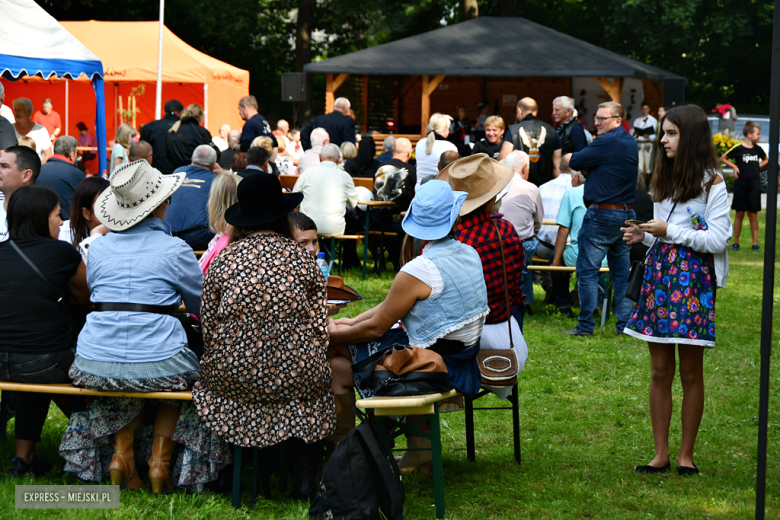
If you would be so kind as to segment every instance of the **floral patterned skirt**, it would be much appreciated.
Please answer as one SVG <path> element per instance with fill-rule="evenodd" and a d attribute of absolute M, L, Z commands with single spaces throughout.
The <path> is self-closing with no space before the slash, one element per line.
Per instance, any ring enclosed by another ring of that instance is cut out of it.
<path fill-rule="evenodd" d="M 154 438 L 154 422 L 157 400 L 120 397 L 91 397 L 86 410 L 73 412 L 59 448 L 60 455 L 66 460 L 65 471 L 73 473 L 82 481 L 101 482 L 108 477 L 110 464 L 114 451 L 112 435 L 132 421 L 146 408 L 143 424 L 136 433 L 134 446 L 136 463 L 147 461 L 151 456 L 151 448 Z M 201 492 L 205 484 L 216 479 L 220 470 L 232 462 L 231 447 L 205 427 L 191 401 L 164 400 L 168 404 L 182 408 L 173 437 L 178 446 L 172 461 L 174 483 L 179 487 Z M 149 377 L 149 372 L 144 371 L 145 377 L 123 379 L 115 376 L 99 376 L 100 362 L 89 363 L 90 374 L 73 364 L 69 372 L 74 385 L 104 391 L 171 391 L 182 390 L 199 379 L 196 356 L 187 348 L 182 353 L 160 362 L 154 370 L 158 377 Z M 121 371 L 118 363 L 105 363 L 105 372 Z M 125 373 L 137 372 L 138 367 L 128 366 Z"/>
<path fill-rule="evenodd" d="M 657 343 L 698 345 L 709 348 L 715 347 L 715 313 L 716 285 L 713 254 L 700 253 L 681 245 L 657 242 L 650 251 L 645 262 L 644 281 L 639 301 L 635 305 L 624 332 L 645 341 Z"/>

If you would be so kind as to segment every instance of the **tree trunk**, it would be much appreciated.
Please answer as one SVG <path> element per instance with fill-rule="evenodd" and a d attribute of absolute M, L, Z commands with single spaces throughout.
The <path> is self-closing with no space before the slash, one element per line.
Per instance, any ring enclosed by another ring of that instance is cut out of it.
<path fill-rule="evenodd" d="M 314 18 L 315 0 L 298 0 L 298 13 L 296 37 L 295 64 L 295 70 L 302 73 L 305 65 L 311 62 L 312 48 L 312 34 L 314 27 Z M 306 101 L 300 102 L 297 116 L 297 120 L 292 124 L 298 127 L 302 126 L 302 123 L 310 121 L 314 116 L 312 109 L 313 103 L 313 81 L 309 74 L 306 78 Z"/>
<path fill-rule="evenodd" d="M 498 14 L 499 17 L 516 17 L 516 0 L 497 0 Z"/>
<path fill-rule="evenodd" d="M 477 0 L 463 0 L 463 21 L 467 20 L 474 19 L 479 17 L 478 8 L 478 4 Z"/>

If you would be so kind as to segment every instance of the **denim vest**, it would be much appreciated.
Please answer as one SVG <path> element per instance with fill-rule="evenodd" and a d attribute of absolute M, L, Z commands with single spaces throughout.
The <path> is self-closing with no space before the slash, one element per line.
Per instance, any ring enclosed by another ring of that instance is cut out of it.
<path fill-rule="evenodd" d="M 431 260 L 440 270 L 444 284 L 443 291 L 436 296 L 417 301 L 401 320 L 412 345 L 428 347 L 439 339 L 486 315 L 489 311 L 487 293 L 483 272 L 481 259 L 474 248 L 451 238 L 445 238 L 434 243 L 423 252 L 423 256 Z"/>

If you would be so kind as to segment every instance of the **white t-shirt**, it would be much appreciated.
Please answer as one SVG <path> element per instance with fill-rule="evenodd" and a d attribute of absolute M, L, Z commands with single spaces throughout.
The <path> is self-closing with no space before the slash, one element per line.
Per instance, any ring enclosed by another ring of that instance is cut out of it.
<path fill-rule="evenodd" d="M 51 139 L 50 135 L 45 127 L 37 123 L 35 123 L 32 130 L 26 135 L 34 140 L 36 147 L 36 151 L 43 160 L 44 152 L 52 147 Z M 17 139 L 24 137 L 15 130 L 15 132 Z"/>
<path fill-rule="evenodd" d="M 109 177 L 115 169 L 114 162 L 116 158 L 121 158 L 120 166 L 129 162 L 127 151 L 121 144 L 115 144 L 112 149 L 112 151 L 109 168 Z"/>
<path fill-rule="evenodd" d="M 433 261 L 423 256 L 419 256 L 414 259 L 403 266 L 400 271 L 408 274 L 416 278 L 432 289 L 429 298 L 438 296 L 443 290 L 444 286 L 443 278 L 439 269 Z M 482 317 L 443 337 L 445 339 L 459 341 L 468 346 L 472 345 L 479 341 L 483 331 L 485 319 Z M 423 250 L 424 252 L 436 241 L 428 243 Z M 527 346 L 526 348 L 526 358 L 527 356 Z"/>
<path fill-rule="evenodd" d="M 451 142 L 444 140 L 436 140 L 433 145 L 431 154 L 426 154 L 427 137 L 418 142 L 416 146 L 415 153 L 417 164 L 416 168 L 417 180 L 415 187 L 415 191 L 419 188 L 423 180 L 431 176 L 435 177 L 439 173 L 438 164 L 442 153 L 446 151 L 457 151 L 457 147 Z"/>
<path fill-rule="evenodd" d="M 650 128 L 654 129 L 659 122 L 653 116 L 649 116 L 645 117 L 643 116 L 635 119 L 633 127 L 636 128 Z M 637 142 L 655 142 L 657 135 L 654 133 L 647 138 L 641 137 L 637 137 Z"/>
<path fill-rule="evenodd" d="M 304 198 L 299 209 L 307 215 L 316 223 L 318 235 L 323 236 L 342 235 L 345 230 L 345 216 L 347 206 L 354 207 L 359 202 L 358 194 L 351 176 L 339 168 L 337 164 L 331 161 L 324 161 L 319 165 L 308 169 L 299 176 L 293 188 L 293 192 L 300 192 L 304 194 Z"/>
<path fill-rule="evenodd" d="M 0 108 L 0 116 L 4 117 L 13 124 L 14 122 L 15 124 L 15 119 L 12 108 L 8 106 L 3 104 Z"/>

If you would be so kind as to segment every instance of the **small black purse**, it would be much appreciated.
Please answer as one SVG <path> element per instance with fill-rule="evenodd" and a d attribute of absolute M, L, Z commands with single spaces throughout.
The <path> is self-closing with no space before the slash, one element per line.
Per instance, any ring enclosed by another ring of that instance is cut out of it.
<path fill-rule="evenodd" d="M 634 261 L 632 264 L 628 280 L 628 286 L 626 292 L 625 297 L 635 302 L 639 300 L 643 283 L 645 268 L 645 263 L 648 255 L 657 242 L 657 237 L 652 246 L 648 249 L 643 261 Z M 676 207 L 677 203 L 675 203 L 667 219 L 668 220 Z"/>

